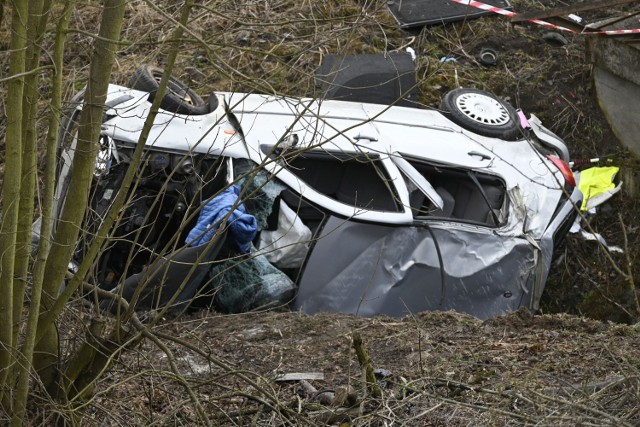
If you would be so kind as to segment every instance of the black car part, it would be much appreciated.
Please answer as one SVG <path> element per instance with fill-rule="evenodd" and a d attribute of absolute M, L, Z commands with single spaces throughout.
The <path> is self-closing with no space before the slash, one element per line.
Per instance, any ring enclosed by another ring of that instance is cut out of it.
<path fill-rule="evenodd" d="M 142 272 L 131 275 L 123 282 L 121 295 L 128 301 L 135 304 L 136 309 L 149 309 L 163 307 L 171 302 L 170 309 L 176 311 L 186 308 L 192 301 L 208 274 L 213 262 L 226 242 L 226 230 L 221 227 L 221 231 L 208 243 L 203 245 L 183 248 L 157 260 L 148 267 L 143 268 Z M 115 311 L 115 305 L 111 302 L 102 307 Z"/>
<path fill-rule="evenodd" d="M 169 78 L 168 86 L 160 105 L 162 109 L 179 114 L 200 115 L 208 113 L 217 107 L 217 99 L 215 95 L 211 95 L 216 102 L 212 105 L 211 99 L 207 103 L 185 84 L 173 76 Z M 138 68 L 129 80 L 129 87 L 150 93 L 149 101 L 153 102 L 164 72 L 161 68 L 145 64 Z"/>
<path fill-rule="evenodd" d="M 97 261 L 94 282 L 103 289 L 112 289 L 130 275 L 139 273 L 160 254 L 165 254 L 181 247 L 188 232 L 195 223 L 196 216 L 194 212 L 203 200 L 216 194 L 226 183 L 226 168 L 222 158 L 207 158 L 200 156 L 191 156 L 185 160 L 184 155 L 156 152 L 146 155 L 144 164 L 139 171 L 139 176 L 128 197 L 128 201 L 122 211 L 105 247 Z M 90 208 L 86 215 L 80 240 L 75 256 L 75 261 L 81 261 L 117 193 L 121 188 L 122 182 L 129 165 L 127 160 L 110 166 L 107 173 L 94 177 L 90 198 Z M 127 159 L 129 149 L 115 142 L 120 156 Z"/>
<path fill-rule="evenodd" d="M 413 107 L 417 105 L 419 93 L 417 87 L 415 65 L 410 54 L 403 52 L 393 52 L 385 54 L 339 55 L 327 55 L 323 60 L 321 65 L 316 71 L 315 78 L 320 97 L 327 99 Z"/>
<path fill-rule="evenodd" d="M 455 3 L 449 0 L 389 0 L 387 4 L 390 11 L 399 24 L 401 28 L 410 28 L 429 25 L 435 25 L 450 22 L 466 20 L 480 17 L 484 15 L 490 15 L 494 12 L 479 9 L 474 7 Z M 512 10 L 510 3 L 506 0 L 483 0 L 484 3 L 503 9 Z"/>

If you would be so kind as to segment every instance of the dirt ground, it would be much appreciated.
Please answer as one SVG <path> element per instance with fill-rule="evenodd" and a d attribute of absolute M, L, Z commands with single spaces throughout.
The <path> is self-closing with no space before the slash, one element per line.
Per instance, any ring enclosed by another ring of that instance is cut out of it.
<path fill-rule="evenodd" d="M 380 318 L 369 319 L 333 314 L 309 316 L 284 311 L 227 316 L 204 312 L 156 328 L 196 346 L 198 352 L 170 341 L 177 369 L 196 392 L 213 425 L 365 425 L 369 426 L 590 425 L 636 425 L 640 422 L 639 327 L 615 325 L 564 315 L 533 316 L 524 311 L 483 322 L 469 316 L 453 313 L 426 313 L 404 319 Z M 86 418 L 82 425 L 198 425 L 195 412 L 186 393 L 174 379 L 166 354 L 147 342 L 122 358 L 104 380 L 96 397 L 88 405 L 95 421 Z M 367 388 L 351 341 L 359 333 L 376 371 L 381 395 L 375 399 Z M 311 378 L 310 374 L 322 374 L 322 378 L 307 381 L 314 389 L 305 389 L 300 381 L 277 381 L 279 376 L 298 373 Z"/>
<path fill-rule="evenodd" d="M 541 313 L 520 312 L 486 321 L 455 313 L 426 313 L 403 319 L 365 318 L 336 314 L 308 316 L 284 311 L 225 316 L 207 311 L 165 321 L 155 328 L 167 349 L 147 340 L 118 357 L 114 367 L 97 386 L 95 396 L 80 406 L 82 426 L 159 425 L 204 425 L 197 405 L 213 425 L 368 425 L 373 426 L 640 425 L 640 328 L 606 321 L 631 322 L 638 319 L 630 303 L 628 284 L 612 266 L 601 247 L 570 235 L 551 273 Z M 254 91 L 305 96 L 316 95 L 312 72 L 327 53 L 379 53 L 412 47 L 417 53 L 422 105 L 437 108 L 444 93 L 458 86 L 486 88 L 540 119 L 566 140 L 575 158 L 609 157 L 622 165 L 636 165 L 634 158 L 618 144 L 597 105 L 585 52 L 585 36 L 567 35 L 568 45 L 555 48 L 541 39 L 548 30 L 535 26 L 512 26 L 505 18 L 494 17 L 406 32 L 399 29 L 382 2 L 347 0 L 308 2 L 246 0 L 239 2 L 209 1 L 195 14 L 190 30 L 204 42 L 187 42 L 178 64 L 178 76 L 203 95 L 214 90 Z M 124 84 L 135 68 L 145 62 L 161 65 L 166 48 L 162 43 L 172 27 L 146 3 L 131 2 L 113 81 Z M 615 199 L 590 222 L 611 244 L 623 246 L 627 238 L 627 255 L 612 255 L 615 262 L 634 271 L 637 254 L 636 200 L 623 196 Z M 67 52 L 67 98 L 82 86 L 88 71 L 87 35 L 72 31 Z M 48 401 L 36 401 L 30 410 L 34 425 L 51 425 L 53 409 L 72 420 L 78 407 L 63 408 Z M 363 381 L 363 370 L 353 348 L 353 338 L 359 334 L 370 357 L 380 391 Z M 74 29 L 97 28 L 96 16 L 90 4 L 74 15 Z M 499 53 L 498 65 L 489 68 L 477 63 L 477 53 L 488 45 Z M 516 11 L 567 5 L 558 1 L 513 1 Z M 323 375 L 307 382 L 275 380 L 279 376 L 294 373 Z M 601 10 L 593 18 L 604 18 L 629 9 Z M 71 315 L 82 321 L 87 313 L 71 307 Z M 456 58 L 456 62 L 439 63 L 442 56 Z M 73 337 L 65 345 L 72 349 L 76 341 Z"/>

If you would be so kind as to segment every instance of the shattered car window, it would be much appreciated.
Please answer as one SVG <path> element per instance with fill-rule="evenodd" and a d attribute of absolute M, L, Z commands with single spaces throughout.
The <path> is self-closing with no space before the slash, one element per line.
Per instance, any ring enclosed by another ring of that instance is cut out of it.
<path fill-rule="evenodd" d="M 414 218 L 418 219 L 432 217 L 461 220 L 493 227 L 499 226 L 505 221 L 506 203 L 506 188 L 504 182 L 495 176 L 475 171 L 467 171 L 431 165 L 427 163 L 409 160 L 410 164 L 424 176 L 433 186 L 443 202 L 442 209 L 435 206 L 420 189 L 411 183 L 405 175 L 405 180 L 410 193 L 409 201 Z"/>
<path fill-rule="evenodd" d="M 317 191 L 335 200 L 348 205 L 369 210 L 392 212 L 402 212 L 403 210 L 393 186 L 390 181 L 388 174 L 379 157 L 338 153 L 314 152 L 307 152 L 287 158 L 286 167 L 293 173 Z"/>

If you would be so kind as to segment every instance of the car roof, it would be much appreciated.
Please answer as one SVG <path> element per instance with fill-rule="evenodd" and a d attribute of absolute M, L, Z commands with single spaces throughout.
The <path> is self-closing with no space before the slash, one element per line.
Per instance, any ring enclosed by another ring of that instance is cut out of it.
<path fill-rule="evenodd" d="M 217 92 L 214 96 L 218 96 L 222 101 L 216 110 L 204 115 L 181 115 L 161 110 L 156 119 L 147 144 L 159 149 L 218 154 L 256 159 L 256 155 L 295 134 L 300 148 L 322 149 L 326 151 L 379 153 L 387 155 L 398 152 L 409 157 L 426 159 L 432 162 L 473 168 L 485 165 L 482 157 L 492 157 L 491 152 L 501 140 L 468 133 L 435 110 L 340 101 L 228 92 Z M 148 93 L 110 84 L 107 105 L 116 104 L 117 124 L 110 128 L 108 120 L 105 124 L 106 133 L 119 140 L 136 143 L 140 135 L 143 122 L 150 108 Z M 505 150 L 517 149 L 515 142 L 510 142 Z M 234 135 L 240 127 L 242 135 Z M 468 156 L 473 151 L 477 156 Z"/>
<path fill-rule="evenodd" d="M 438 111 L 405 107 L 305 98 L 301 99 L 254 94 L 220 93 L 227 101 L 230 111 L 237 119 L 244 133 L 244 138 L 249 146 L 258 151 L 266 151 L 291 135 L 295 134 L 300 148 L 320 149 L 331 152 L 363 152 L 387 155 L 398 152 L 406 156 L 442 164 L 448 164 L 472 168 L 485 166 L 481 156 L 468 156 L 470 150 L 491 157 L 490 151 L 497 139 L 478 136 L 470 137 Z"/>

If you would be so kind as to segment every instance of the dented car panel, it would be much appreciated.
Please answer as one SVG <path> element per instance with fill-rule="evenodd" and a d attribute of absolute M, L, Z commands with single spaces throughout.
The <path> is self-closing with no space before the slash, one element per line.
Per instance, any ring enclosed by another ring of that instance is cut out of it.
<path fill-rule="evenodd" d="M 443 224 L 419 227 L 395 227 L 357 223 L 331 216 L 324 227 L 299 282 L 299 289 L 295 304 L 296 309 L 309 313 L 329 311 L 347 312 L 365 316 L 380 314 L 398 316 L 429 310 L 453 310 L 469 313 L 484 319 L 515 310 L 522 306 L 529 306 L 532 296 L 535 277 L 535 248 L 524 238 L 505 239 L 479 230 L 456 228 Z"/>

